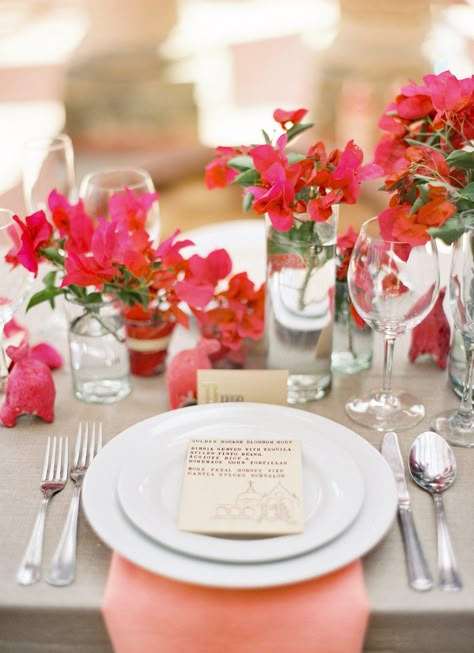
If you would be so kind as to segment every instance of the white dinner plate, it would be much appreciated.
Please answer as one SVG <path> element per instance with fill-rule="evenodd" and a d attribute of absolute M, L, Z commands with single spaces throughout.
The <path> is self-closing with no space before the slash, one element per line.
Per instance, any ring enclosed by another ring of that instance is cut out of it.
<path fill-rule="evenodd" d="M 240 538 L 221 537 L 181 531 L 177 527 L 182 476 L 184 472 L 188 439 L 195 436 L 196 426 L 184 432 L 178 419 L 165 424 L 123 466 L 118 483 L 118 499 L 124 511 L 131 521 L 145 533 L 162 544 L 187 554 L 217 560 L 235 562 L 257 562 L 275 560 L 301 554 L 330 541 L 348 527 L 360 511 L 364 494 L 363 479 L 351 456 L 322 432 L 295 432 L 294 438 L 301 440 L 302 450 L 304 533 L 276 537 Z M 288 425 L 286 421 L 268 423 L 268 418 L 256 417 L 254 411 L 242 410 L 236 411 L 223 410 L 216 421 L 206 420 L 200 429 L 201 437 L 208 439 L 289 439 Z"/>
<path fill-rule="evenodd" d="M 315 578 L 335 570 L 364 555 L 383 538 L 393 522 L 396 510 L 396 492 L 393 474 L 385 461 L 376 449 L 353 431 L 333 421 L 300 409 L 271 405 L 247 403 L 243 404 L 211 404 L 187 407 L 161 414 L 143 421 L 127 429 L 106 444 L 93 461 L 85 477 L 82 497 L 85 513 L 93 529 L 106 544 L 130 561 L 147 570 L 177 580 L 205 586 L 233 588 L 254 588 L 284 585 Z M 274 424 L 286 423 L 289 434 L 294 437 L 303 433 L 323 433 L 351 455 L 361 472 L 365 487 L 364 500 L 359 514 L 350 527 L 328 544 L 301 555 L 281 560 L 261 563 L 230 563 L 213 561 L 185 555 L 159 544 L 135 527 L 124 514 L 118 501 L 116 488 L 123 463 L 140 447 L 146 447 L 148 442 L 170 425 L 174 424 L 176 429 L 199 437 L 209 423 L 219 422 L 223 424 L 234 421 L 240 415 L 265 423 L 270 430 Z"/>
<path fill-rule="evenodd" d="M 208 224 L 180 234 L 179 239 L 188 238 L 194 242 L 196 253 L 204 256 L 214 249 L 225 248 L 229 254 L 233 264 L 232 274 L 246 271 L 250 279 L 258 286 L 265 280 L 265 223 L 263 217 L 261 219 L 249 218 Z M 192 250 L 190 248 L 185 250 L 187 256 Z"/>

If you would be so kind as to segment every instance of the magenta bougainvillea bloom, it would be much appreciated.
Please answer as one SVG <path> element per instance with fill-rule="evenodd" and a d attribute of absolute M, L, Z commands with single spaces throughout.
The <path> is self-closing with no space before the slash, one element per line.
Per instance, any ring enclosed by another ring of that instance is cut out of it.
<path fill-rule="evenodd" d="M 301 123 L 307 113 L 306 109 L 289 110 L 275 109 L 273 117 L 283 132 L 273 142 L 264 131 L 265 143 L 253 146 L 227 147 L 216 148 L 216 157 L 205 168 L 205 182 L 209 189 L 226 186 L 233 182 L 243 186 L 244 208 L 251 208 L 258 214 L 267 214 L 275 229 L 284 232 L 289 231 L 300 214 L 307 214 L 311 220 L 318 222 L 326 221 L 332 215 L 332 205 L 340 203 L 355 203 L 359 196 L 361 182 L 381 175 L 381 170 L 375 163 L 362 166 L 363 156 L 361 149 L 351 140 L 343 150 L 335 149 L 328 154 L 323 143 L 319 141 L 310 146 L 304 154 L 287 153 L 286 148 L 289 142 L 300 133 L 312 127 L 312 123 Z"/>

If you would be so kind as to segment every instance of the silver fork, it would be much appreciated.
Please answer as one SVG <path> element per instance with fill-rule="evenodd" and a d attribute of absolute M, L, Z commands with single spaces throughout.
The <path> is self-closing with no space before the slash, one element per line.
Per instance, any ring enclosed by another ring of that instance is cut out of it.
<path fill-rule="evenodd" d="M 84 477 L 89 466 L 97 452 L 102 448 L 102 422 L 96 427 L 95 421 L 91 427 L 91 434 L 89 443 L 89 424 L 85 423 L 84 430 L 82 422 L 80 422 L 77 435 L 73 462 L 70 471 L 70 476 L 75 485 L 64 527 L 56 550 L 53 556 L 47 580 L 51 585 L 62 586 L 72 583 L 75 577 L 76 569 L 76 559 L 77 529 L 81 491 Z"/>
<path fill-rule="evenodd" d="M 59 447 L 57 447 L 57 438 L 54 437 L 51 450 L 51 437 L 48 438 L 40 485 L 43 496 L 30 538 L 16 575 L 17 582 L 23 585 L 28 585 L 38 582 L 40 578 L 40 568 L 42 556 L 44 529 L 46 513 L 50 498 L 65 487 L 68 470 L 68 437 L 63 438 L 59 437 Z M 57 448 L 59 453 L 56 458 Z"/>

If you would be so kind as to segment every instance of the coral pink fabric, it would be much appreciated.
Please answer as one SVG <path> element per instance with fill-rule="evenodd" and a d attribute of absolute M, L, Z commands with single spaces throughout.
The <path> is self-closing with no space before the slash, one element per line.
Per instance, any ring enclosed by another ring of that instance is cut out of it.
<path fill-rule="evenodd" d="M 275 588 L 243 590 L 209 588 L 174 581 L 143 570 L 114 553 L 104 596 L 102 610 L 115 653 L 271 653 L 359 653 L 362 649 L 369 613 L 369 606 L 364 583 L 362 566 L 359 560 L 333 573 L 313 580 Z"/>

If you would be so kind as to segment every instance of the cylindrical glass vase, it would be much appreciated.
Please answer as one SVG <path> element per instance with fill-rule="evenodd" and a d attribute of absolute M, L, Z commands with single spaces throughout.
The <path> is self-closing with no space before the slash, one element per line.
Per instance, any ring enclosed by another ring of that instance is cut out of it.
<path fill-rule="evenodd" d="M 267 369 L 283 369 L 289 371 L 288 392 L 288 403 L 297 404 L 321 399 L 329 392 L 332 380 L 331 371 L 331 359 L 333 320 L 333 308 L 336 264 L 335 253 L 338 207 L 334 207 L 332 216 L 325 222 L 316 223 L 304 215 L 299 215 L 291 229 L 286 232 L 277 231 L 266 217 L 267 257 L 266 278 L 265 336 L 266 364 Z"/>
<path fill-rule="evenodd" d="M 126 342 L 124 320 L 120 307 L 115 301 L 87 304 L 69 300 L 64 303 L 68 319 L 68 333 L 73 390 L 76 398 L 89 403 L 114 403 L 129 395 L 132 387 L 129 366 L 129 360 Z"/>
<path fill-rule="evenodd" d="M 333 371 L 348 374 L 355 374 L 371 367 L 373 355 L 373 330 L 366 324 L 361 328 L 355 322 L 350 310 L 350 301 L 347 283 L 343 281 L 336 281 L 335 310 L 331 364 Z"/>

